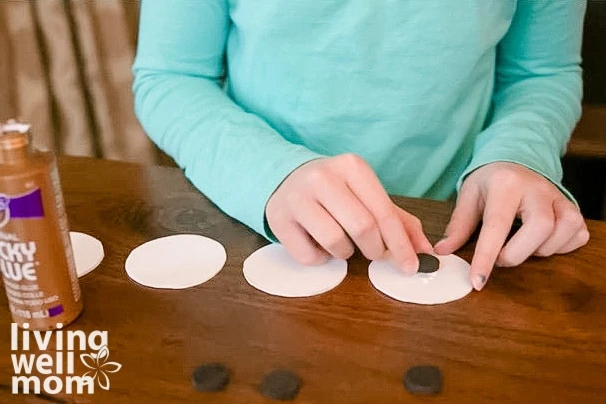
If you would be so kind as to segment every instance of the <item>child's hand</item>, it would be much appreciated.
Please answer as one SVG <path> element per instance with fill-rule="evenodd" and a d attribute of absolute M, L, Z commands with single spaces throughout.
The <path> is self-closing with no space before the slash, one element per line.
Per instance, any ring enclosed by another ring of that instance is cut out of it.
<path fill-rule="evenodd" d="M 354 244 L 358 246 L 361 252 L 370 260 L 383 258 L 387 250 L 392 261 L 406 272 L 416 273 L 418 265 L 417 252 L 432 252 L 433 248 L 423 232 L 421 221 L 393 204 L 372 169 L 362 158 L 351 153 L 338 156 L 314 160 L 303 165 L 289 175 L 270 198 L 266 207 L 266 219 L 273 233 L 295 259 L 304 264 L 319 264 L 331 256 L 347 259 L 354 253 Z"/>
<path fill-rule="evenodd" d="M 499 266 L 517 266 L 532 255 L 545 256 L 570 252 L 586 244 L 589 239 L 589 234 L 580 211 L 549 181 L 537 173 L 518 164 L 502 162 L 498 162 L 482 166 L 469 175 L 462 185 L 455 209 L 446 231 L 446 237 L 435 246 L 437 254 L 449 254 L 462 246 L 468 240 L 481 218 L 483 222 L 471 267 L 471 281 L 476 289 L 482 289 L 495 264 Z M 524 223 L 515 235 L 504 245 L 514 219 L 518 214 Z"/>

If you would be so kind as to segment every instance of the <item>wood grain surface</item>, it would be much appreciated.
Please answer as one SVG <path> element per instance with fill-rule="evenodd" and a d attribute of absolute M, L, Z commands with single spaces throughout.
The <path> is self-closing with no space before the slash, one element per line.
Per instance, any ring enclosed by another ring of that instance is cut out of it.
<path fill-rule="evenodd" d="M 13 371 L 10 355 L 10 318 L 5 295 L 0 296 L 0 385 L 0 402 L 121 402 L 146 403 L 199 402 L 244 403 L 268 402 L 258 392 L 258 385 L 266 373 L 281 367 L 297 372 L 303 382 L 297 403 L 384 403 L 407 402 L 465 403 L 606 403 L 606 222 L 588 222 L 592 238 L 587 246 L 569 255 L 530 260 L 515 269 L 496 269 L 485 289 L 453 303 L 436 306 L 419 306 L 393 301 L 374 289 L 367 278 L 367 261 L 358 255 L 350 260 L 348 276 L 339 287 L 323 295 L 310 298 L 290 299 L 269 296 L 248 286 L 242 274 L 242 260 L 267 241 L 223 214 L 191 186 L 178 169 L 77 158 L 62 158 L 60 168 L 71 229 L 91 234 L 103 241 L 107 255 L 99 269 L 80 279 L 86 304 L 82 316 L 67 329 L 88 331 L 108 330 L 110 359 L 123 364 L 120 372 L 112 374 L 110 391 L 96 389 L 94 395 L 41 397 L 11 395 L 9 388 Z M 199 287 L 175 291 L 151 289 L 137 285 L 125 275 L 124 262 L 129 252 L 139 244 L 156 237 L 186 232 L 202 234 L 222 242 L 229 256 L 225 267 L 217 276 Z M 402 376 L 408 367 L 420 364 L 438 365 L 444 377 L 443 393 L 434 397 L 411 396 L 402 386 Z M 441 202 L 396 198 L 396 202 L 421 218 L 432 241 L 439 239 L 453 206 Z M 231 368 L 231 383 L 221 393 L 197 393 L 190 384 L 191 371 L 200 363 L 221 362 Z M 469 261 L 473 250 L 470 244 L 458 253 Z"/>

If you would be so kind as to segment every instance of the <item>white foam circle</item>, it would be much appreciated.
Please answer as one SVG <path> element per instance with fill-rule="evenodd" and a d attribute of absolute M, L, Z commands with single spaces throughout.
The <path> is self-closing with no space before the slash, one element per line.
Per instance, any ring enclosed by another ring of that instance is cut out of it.
<path fill-rule="evenodd" d="M 440 262 L 440 268 L 434 273 L 418 273 L 412 276 L 405 275 L 389 261 L 382 260 L 370 262 L 369 270 L 369 278 L 375 288 L 389 297 L 403 302 L 428 305 L 448 303 L 462 298 L 469 294 L 473 288 L 469 278 L 470 265 L 464 260 L 453 254 L 444 256 L 436 255 Z"/>
<path fill-rule="evenodd" d="M 347 261 L 339 259 L 331 259 L 322 265 L 306 266 L 295 261 L 281 244 L 271 244 L 257 250 L 244 261 L 243 270 L 244 276 L 249 284 L 259 290 L 272 295 L 284 297 L 308 297 L 321 294 L 330 291 L 339 285 L 347 274 Z"/>
<path fill-rule="evenodd" d="M 87 234 L 79 232 L 69 232 L 76 268 L 77 276 L 81 277 L 91 272 L 98 267 L 104 258 L 104 249 L 102 243 L 97 239 Z"/>
<path fill-rule="evenodd" d="M 164 237 L 152 240 L 137 247 L 129 254 L 125 263 L 126 274 L 134 281 L 145 286 L 161 289 L 183 289 L 199 285 L 209 280 L 219 273 L 225 264 L 227 257 L 226 251 L 222 244 L 212 239 L 199 235 L 185 234 Z"/>

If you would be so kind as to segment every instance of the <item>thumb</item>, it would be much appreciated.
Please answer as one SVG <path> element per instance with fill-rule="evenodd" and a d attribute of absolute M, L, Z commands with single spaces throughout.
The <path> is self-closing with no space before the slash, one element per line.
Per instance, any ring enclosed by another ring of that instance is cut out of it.
<path fill-rule="evenodd" d="M 449 223 L 446 228 L 445 235 L 434 247 L 434 251 L 440 255 L 446 255 L 451 254 L 465 244 L 476 228 L 482 214 L 480 206 L 480 193 L 478 188 L 474 185 L 466 187 L 462 187 Z"/>

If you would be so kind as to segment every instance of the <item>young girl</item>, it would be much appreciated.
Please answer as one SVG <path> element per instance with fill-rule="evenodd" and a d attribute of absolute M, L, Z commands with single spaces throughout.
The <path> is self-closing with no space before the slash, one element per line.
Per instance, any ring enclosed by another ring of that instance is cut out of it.
<path fill-rule="evenodd" d="M 571 251 L 587 243 L 589 235 L 579 209 L 560 183 L 562 174 L 560 158 L 580 114 L 582 91 L 580 52 L 585 2 L 542 0 L 328 0 L 316 1 L 304 0 L 176 0 L 142 2 L 138 51 L 134 65 L 136 113 L 150 138 L 177 161 L 193 184 L 228 214 L 270 239 L 279 241 L 301 263 L 316 264 L 330 256 L 348 258 L 357 246 L 369 260 L 388 256 L 406 272 L 415 272 L 418 252 L 451 253 L 463 245 L 482 219 L 482 227 L 472 262 L 471 281 L 479 291 L 484 285 L 494 265 L 514 267 L 531 255 L 544 256 Z M 457 194 L 457 203 L 444 239 L 433 247 L 424 234 L 419 220 L 391 203 L 388 194 L 445 199 Z M 504 244 L 515 217 L 523 219 L 521 229 Z"/>

